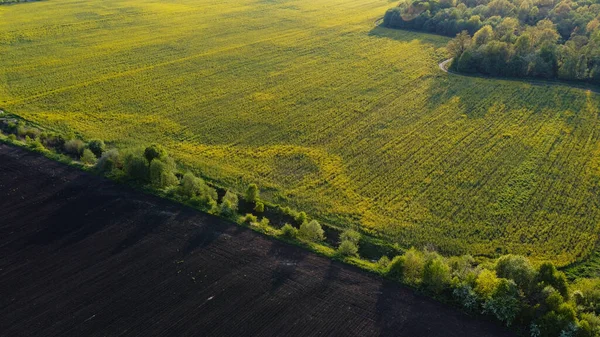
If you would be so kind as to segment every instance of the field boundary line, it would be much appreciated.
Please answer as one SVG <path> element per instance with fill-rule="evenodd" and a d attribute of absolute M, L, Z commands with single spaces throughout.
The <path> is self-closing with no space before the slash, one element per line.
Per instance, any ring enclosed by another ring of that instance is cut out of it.
<path fill-rule="evenodd" d="M 453 71 L 448 68 L 448 64 L 454 59 L 452 58 L 445 60 L 438 64 L 440 70 L 446 73 L 455 75 L 459 76 L 480 78 L 494 80 L 500 80 L 518 82 L 530 84 L 536 86 L 561 86 L 572 89 L 584 90 L 585 91 L 596 94 L 600 94 L 600 88 L 582 85 L 578 85 L 567 82 L 562 81 L 542 80 L 532 80 L 525 78 L 499 77 L 489 76 L 481 74 L 469 74 L 461 73 Z"/>

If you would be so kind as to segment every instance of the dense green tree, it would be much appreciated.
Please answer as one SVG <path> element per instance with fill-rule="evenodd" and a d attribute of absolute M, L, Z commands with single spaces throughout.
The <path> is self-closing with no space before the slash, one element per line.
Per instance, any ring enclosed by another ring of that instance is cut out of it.
<path fill-rule="evenodd" d="M 493 75 L 505 75 L 506 70 L 509 59 L 511 55 L 511 51 L 509 45 L 505 42 L 496 41 L 492 41 L 485 45 L 480 48 L 481 52 L 482 58 L 481 66 L 479 68 L 480 72 Z"/>
<path fill-rule="evenodd" d="M 472 39 L 468 32 L 465 30 L 456 35 L 455 39 L 452 40 L 448 43 L 447 48 L 452 57 L 457 59 L 471 46 Z"/>
<path fill-rule="evenodd" d="M 231 217 L 234 216 L 237 211 L 238 207 L 238 195 L 230 191 L 227 191 L 225 195 L 223 197 L 221 203 L 219 207 L 220 214 L 227 217 Z"/>
<path fill-rule="evenodd" d="M 83 153 L 80 159 L 82 163 L 89 165 L 93 165 L 96 163 L 97 159 L 94 153 L 88 149 L 84 149 Z"/>
<path fill-rule="evenodd" d="M 287 223 L 281 228 L 281 232 L 283 236 L 292 239 L 298 237 L 298 229 Z"/>
<path fill-rule="evenodd" d="M 174 173 L 175 167 L 175 163 L 170 157 L 166 157 L 162 159 L 157 159 L 153 160 L 150 164 L 149 172 L 150 176 L 150 182 L 155 186 L 159 188 L 165 188 L 171 186 L 177 185 L 179 181 Z"/>
<path fill-rule="evenodd" d="M 479 295 L 478 296 L 484 299 L 491 297 L 498 285 L 500 281 L 495 272 L 487 269 L 483 269 L 479 274 L 476 280 L 475 292 Z"/>
<path fill-rule="evenodd" d="M 254 211 L 258 213 L 263 213 L 265 210 L 265 206 L 263 202 L 257 201 L 254 208 Z"/>
<path fill-rule="evenodd" d="M 246 201 L 249 202 L 255 202 L 259 200 L 259 190 L 257 185 L 253 183 L 249 185 L 246 191 L 245 198 Z"/>
<path fill-rule="evenodd" d="M 314 242 L 320 241 L 324 240 L 324 231 L 318 221 L 312 220 L 313 221 L 303 223 L 300 227 L 299 234 L 303 239 Z"/>
<path fill-rule="evenodd" d="M 405 256 L 401 255 L 403 256 L 397 256 L 392 259 L 388 264 L 387 268 L 387 275 L 392 278 L 398 280 L 403 280 L 404 278 L 404 272 Z"/>
<path fill-rule="evenodd" d="M 522 291 L 527 292 L 531 286 L 533 280 L 535 276 L 535 270 L 527 258 L 519 255 L 505 255 L 500 257 L 496 263 L 495 271 L 498 277 L 513 280 Z"/>
<path fill-rule="evenodd" d="M 422 283 L 424 264 L 425 266 L 425 259 L 424 254 L 413 247 L 404 253 L 403 259 L 404 257 L 403 266 L 403 280 L 407 283 L 415 285 Z"/>
<path fill-rule="evenodd" d="M 153 144 L 149 146 L 144 150 L 144 155 L 149 165 L 154 159 L 160 158 L 159 159 L 167 155 L 167 153 L 165 149 L 160 145 L 156 144 Z"/>
<path fill-rule="evenodd" d="M 337 250 L 337 253 L 342 256 L 356 256 L 358 253 L 358 248 L 354 242 L 347 240 L 343 240 L 340 244 Z"/>
<path fill-rule="evenodd" d="M 514 322 L 521 309 L 521 302 L 518 288 L 514 281 L 501 278 L 498 282 L 490 297 L 485 301 L 484 306 L 485 311 L 491 313 L 500 321 L 509 326 Z"/>
<path fill-rule="evenodd" d="M 209 197 L 214 200 L 218 199 L 216 190 L 208 186 L 204 180 L 200 178 L 195 176 L 191 172 L 187 172 L 183 177 L 179 189 L 179 194 L 188 198 L 191 198 L 196 196 L 205 197 Z"/>
<path fill-rule="evenodd" d="M 360 233 L 356 231 L 351 229 L 346 229 L 340 236 L 340 240 L 343 241 L 349 241 L 355 244 L 356 245 L 358 245 L 361 239 L 361 235 Z"/>
<path fill-rule="evenodd" d="M 149 169 L 146 161 L 144 157 L 140 154 L 136 152 L 131 152 L 124 157 L 124 161 L 123 165 L 125 174 L 130 178 L 137 181 L 142 182 L 147 182 L 149 178 Z"/>
<path fill-rule="evenodd" d="M 429 290 L 435 293 L 440 293 L 448 287 L 451 279 L 450 268 L 446 263 L 443 257 L 438 254 L 434 253 L 427 257 L 426 261 L 423 267 L 423 285 Z"/>
<path fill-rule="evenodd" d="M 101 140 L 96 139 L 89 141 L 89 142 L 87 146 L 88 148 L 97 158 L 101 157 L 105 149 L 105 143 Z"/>
<path fill-rule="evenodd" d="M 64 151 L 69 154 L 77 157 L 78 159 L 83 153 L 84 148 L 85 150 L 85 144 L 82 140 L 78 139 L 71 139 L 67 141 L 66 141 L 64 145 Z"/>
<path fill-rule="evenodd" d="M 534 279 L 535 283 L 540 290 L 548 286 L 550 286 L 557 290 L 564 298 L 568 298 L 568 285 L 567 280 L 564 274 L 556 269 L 556 267 L 550 262 L 545 262 L 540 265 L 538 272 Z"/>
<path fill-rule="evenodd" d="M 100 172 L 110 172 L 114 169 L 122 168 L 122 162 L 121 157 L 117 149 L 111 149 L 111 150 L 104 152 L 100 158 L 97 162 L 95 168 Z"/>
<path fill-rule="evenodd" d="M 473 39 L 473 44 L 478 47 L 482 46 L 492 41 L 493 41 L 494 35 L 493 29 L 490 25 L 486 25 L 480 29 L 474 34 Z"/>

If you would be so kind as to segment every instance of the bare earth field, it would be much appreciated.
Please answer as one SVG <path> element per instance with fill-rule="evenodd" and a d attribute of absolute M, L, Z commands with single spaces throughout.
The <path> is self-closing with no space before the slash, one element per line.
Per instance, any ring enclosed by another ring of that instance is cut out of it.
<path fill-rule="evenodd" d="M 510 336 L 501 327 L 469 316 L 410 290 L 352 268 L 270 239 L 222 220 L 155 197 L 149 196 L 16 148 L 0 145 L 0 336 L 335 336 Z"/>

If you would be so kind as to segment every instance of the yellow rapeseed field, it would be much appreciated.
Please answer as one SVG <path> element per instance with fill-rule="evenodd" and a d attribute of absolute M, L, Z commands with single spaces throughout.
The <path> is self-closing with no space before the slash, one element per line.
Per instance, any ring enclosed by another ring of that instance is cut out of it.
<path fill-rule="evenodd" d="M 72 131 L 88 138 L 101 138 L 121 147 L 159 142 L 176 158 L 221 184 L 241 191 L 250 181 L 260 184 L 264 198 L 302 210 L 324 221 L 346 226 L 360 225 L 406 247 L 431 245 L 446 253 L 484 255 L 510 252 L 525 254 L 539 260 L 549 259 L 563 265 L 586 256 L 595 246 L 599 232 L 600 150 L 598 120 L 600 98 L 597 94 L 563 86 L 534 85 L 523 82 L 447 75 L 437 67 L 445 57 L 446 37 L 376 28 L 375 21 L 396 3 L 385 0 L 193 0 L 164 1 L 142 0 L 51 0 L 0 7 L 0 107 L 55 130 Z"/>

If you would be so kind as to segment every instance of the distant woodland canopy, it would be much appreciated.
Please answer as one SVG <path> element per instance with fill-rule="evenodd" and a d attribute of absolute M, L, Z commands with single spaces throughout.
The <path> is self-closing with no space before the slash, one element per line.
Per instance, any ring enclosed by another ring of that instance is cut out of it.
<path fill-rule="evenodd" d="M 385 13 L 383 25 L 387 27 L 419 30 L 456 37 L 447 47 L 454 58 L 451 68 L 461 72 L 477 72 L 492 75 L 523 77 L 556 78 L 565 80 L 586 81 L 600 85 L 600 0 L 468 0 L 414 1 L 406 0 Z"/>

